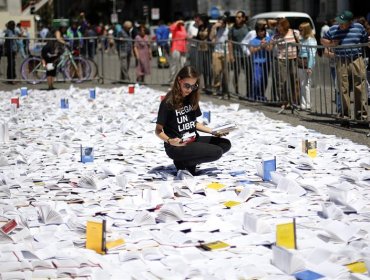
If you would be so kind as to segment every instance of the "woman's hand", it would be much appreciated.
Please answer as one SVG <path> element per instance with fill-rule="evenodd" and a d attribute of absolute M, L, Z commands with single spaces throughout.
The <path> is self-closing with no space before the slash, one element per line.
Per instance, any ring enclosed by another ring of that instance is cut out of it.
<path fill-rule="evenodd" d="M 180 138 L 170 138 L 168 141 L 168 143 L 172 146 L 185 146 L 186 144 L 185 142 L 184 144 Z"/>

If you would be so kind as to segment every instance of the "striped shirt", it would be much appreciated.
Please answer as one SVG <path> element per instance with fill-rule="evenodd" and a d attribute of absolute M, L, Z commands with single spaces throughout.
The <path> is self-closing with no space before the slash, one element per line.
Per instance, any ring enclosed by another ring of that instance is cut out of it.
<path fill-rule="evenodd" d="M 297 58 L 297 49 L 296 45 L 293 44 L 297 43 L 295 38 L 299 38 L 299 34 L 296 34 L 296 31 L 289 29 L 286 35 L 284 36 L 277 34 L 274 35 L 273 40 L 277 45 L 277 58 L 280 59 L 284 59 L 288 58 L 289 59 L 293 59 Z"/>
<path fill-rule="evenodd" d="M 339 42 L 338 46 L 348 45 L 348 48 L 333 48 L 336 56 L 352 58 L 361 55 L 362 53 L 361 47 L 354 47 L 359 44 L 368 42 L 368 36 L 365 29 L 361 24 L 357 23 L 352 23 L 349 28 L 345 30 L 341 30 L 338 25 L 331 26 L 324 36 L 323 38 L 329 40 L 338 40 Z"/>

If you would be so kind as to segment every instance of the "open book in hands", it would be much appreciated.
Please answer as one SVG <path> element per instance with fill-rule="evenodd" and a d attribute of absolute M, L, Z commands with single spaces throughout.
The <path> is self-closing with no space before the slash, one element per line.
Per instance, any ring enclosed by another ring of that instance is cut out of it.
<path fill-rule="evenodd" d="M 237 128 L 236 124 L 228 123 L 221 125 L 216 127 L 212 129 L 211 134 L 215 135 L 219 135 L 226 134 L 232 131 L 237 129 Z"/>

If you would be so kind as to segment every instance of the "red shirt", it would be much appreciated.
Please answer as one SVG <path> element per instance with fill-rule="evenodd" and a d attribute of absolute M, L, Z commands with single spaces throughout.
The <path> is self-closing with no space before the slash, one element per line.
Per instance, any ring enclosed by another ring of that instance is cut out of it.
<path fill-rule="evenodd" d="M 172 39 L 171 52 L 175 51 L 176 50 L 180 52 L 185 53 L 186 51 L 186 43 L 187 33 L 185 28 L 183 24 L 178 24 L 174 23 L 170 26 L 170 30 L 172 34 Z"/>

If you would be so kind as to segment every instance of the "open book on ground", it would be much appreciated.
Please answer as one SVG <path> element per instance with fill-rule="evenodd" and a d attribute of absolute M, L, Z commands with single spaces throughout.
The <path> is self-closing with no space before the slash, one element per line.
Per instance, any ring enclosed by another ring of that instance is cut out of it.
<path fill-rule="evenodd" d="M 61 224 L 63 223 L 63 219 L 61 215 L 56 211 L 52 209 L 49 205 L 41 205 L 38 207 L 39 211 L 40 219 L 42 223 L 50 225 L 51 224 Z"/>
<path fill-rule="evenodd" d="M 298 271 L 302 271 L 304 268 L 304 263 L 302 259 L 301 259 L 296 255 L 294 250 L 290 250 L 277 246 L 272 246 L 272 254 L 273 252 L 272 260 L 272 264 L 278 268 L 282 271 L 288 274 L 292 274 Z"/>
<path fill-rule="evenodd" d="M 237 128 L 236 124 L 230 123 L 225 123 L 227 124 L 220 125 L 213 128 L 211 133 L 214 134 L 219 134 L 228 133 L 232 131 L 237 129 Z"/>

